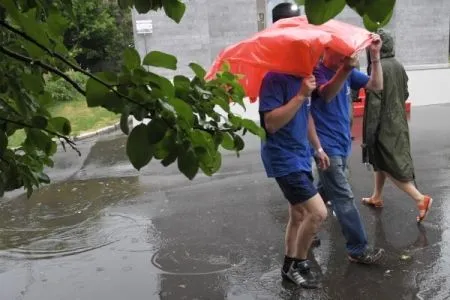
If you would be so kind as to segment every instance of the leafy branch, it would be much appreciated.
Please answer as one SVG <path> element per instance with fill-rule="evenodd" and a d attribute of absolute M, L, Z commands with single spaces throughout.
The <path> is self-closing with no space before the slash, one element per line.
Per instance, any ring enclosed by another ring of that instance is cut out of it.
<path fill-rule="evenodd" d="M 113 87 L 115 86 L 106 82 L 98 77 L 76 65 L 60 54 L 54 51 L 43 45 L 35 39 L 30 36 L 26 33 L 15 28 L 4 21 L 0 21 L 0 25 L 10 31 L 22 37 L 28 41 L 32 43 L 53 57 L 56 58 L 74 70 L 78 72 L 82 73 L 92 79 L 101 84 L 107 88 L 118 96 L 127 100 L 128 101 L 145 109 L 148 110 L 146 106 L 139 102 L 121 93 Z M 60 71 L 50 67 L 51 69 L 45 67 L 49 66 L 47 64 L 44 68 L 60 76 L 66 80 L 72 85 L 76 84 L 75 88 L 80 91 L 76 86 L 80 87 L 72 80 L 66 75 Z M 83 95 L 86 95 L 85 91 L 81 89 Z M 29 60 L 33 61 L 30 57 Z M 26 60 L 23 61 L 27 62 Z"/>
<path fill-rule="evenodd" d="M 75 151 L 76 151 L 79 156 L 81 156 L 81 152 L 79 150 L 76 146 L 76 143 L 68 137 L 48 129 L 40 129 L 51 135 L 58 137 L 58 138 L 63 140 Z M 13 120 L 6 118 L 0 116 L 0 120 L 9 123 L 21 126 L 25 128 L 35 129 L 36 127 L 34 126 L 21 121 Z"/>
<path fill-rule="evenodd" d="M 20 54 L 8 49 L 4 46 L 0 46 L 0 52 L 1 52 L 7 56 L 8 56 L 19 61 L 42 67 L 44 69 L 61 77 L 68 82 L 80 93 L 85 97 L 86 93 L 84 89 L 80 87 L 77 83 L 64 73 L 58 69 L 54 67 L 39 60 L 36 60 L 30 57 Z"/>

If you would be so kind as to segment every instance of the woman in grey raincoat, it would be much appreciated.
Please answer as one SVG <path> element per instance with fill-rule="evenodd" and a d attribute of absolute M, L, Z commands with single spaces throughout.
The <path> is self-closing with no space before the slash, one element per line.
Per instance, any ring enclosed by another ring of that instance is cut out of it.
<path fill-rule="evenodd" d="M 367 98 L 364 115 L 363 140 L 363 162 L 372 164 L 374 171 L 374 190 L 371 197 L 362 199 L 363 203 L 376 207 L 383 207 L 382 193 L 385 181 L 389 177 L 395 185 L 406 193 L 417 203 L 419 214 L 416 221 L 420 222 L 424 220 L 432 204 L 432 198 L 421 193 L 416 187 L 414 170 L 410 147 L 409 131 L 405 107 L 405 103 L 409 96 L 408 87 L 408 78 L 404 68 L 395 58 L 394 43 L 392 36 L 384 30 L 379 30 L 379 34 L 382 40 L 381 59 L 384 86 L 382 92 L 375 92 L 367 91 Z M 370 75 L 370 56 L 368 71 Z"/>

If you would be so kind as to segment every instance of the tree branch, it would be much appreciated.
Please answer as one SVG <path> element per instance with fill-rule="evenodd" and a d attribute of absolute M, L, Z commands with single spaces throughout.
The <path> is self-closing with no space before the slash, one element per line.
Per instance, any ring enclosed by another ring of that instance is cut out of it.
<path fill-rule="evenodd" d="M 96 76 L 78 66 L 70 61 L 60 54 L 50 49 L 40 43 L 33 38 L 28 35 L 24 32 L 17 29 L 13 27 L 4 21 L 0 20 L 0 25 L 4 27 L 8 30 L 22 37 L 28 41 L 32 43 L 50 55 L 58 59 L 75 70 L 85 75 L 101 84 L 107 88 L 118 96 L 127 100 L 132 103 L 141 107 L 148 111 L 148 107 L 137 101 L 121 93 L 114 88 L 114 85 L 109 84 Z"/>
<path fill-rule="evenodd" d="M 101 84 L 120 97 L 144 109 L 150 113 L 151 111 L 147 106 L 121 93 L 116 89 L 116 85 L 111 85 L 94 75 L 76 65 L 60 54 L 46 47 L 24 32 L 17 29 L 0 19 L 0 25 L 10 31 L 22 37 L 26 40 L 32 43 L 47 53 L 51 56 L 56 58 L 73 69 L 85 75 Z M 22 61 L 39 65 L 45 69 L 62 77 L 75 87 L 78 91 L 84 95 L 86 95 L 85 91 L 81 89 L 78 85 L 65 74 L 51 66 L 40 61 L 36 61 L 28 57 L 10 51 L 1 47 L 2 53 L 4 49 L 10 53 L 5 53 L 5 54 Z M 197 129 L 203 130 L 212 133 L 215 131 L 202 127 L 196 126 Z M 219 129 L 223 132 L 233 132 L 236 130 L 230 129 Z"/>
<path fill-rule="evenodd" d="M 72 149 L 77 152 L 78 155 L 81 156 L 81 152 L 76 147 L 76 143 L 70 139 L 70 138 L 53 131 L 45 129 L 40 129 L 52 135 L 64 140 L 67 144 L 69 144 Z M 8 119 L 0 116 L 0 120 L 10 123 L 18 125 L 24 127 L 33 129 L 37 128 L 31 125 L 20 121 Z"/>
<path fill-rule="evenodd" d="M 28 63 L 32 65 L 36 65 L 41 67 L 46 70 L 55 74 L 61 77 L 68 82 L 80 93 L 85 96 L 87 94 L 86 93 L 83 88 L 82 88 L 73 80 L 67 75 L 58 69 L 43 62 L 39 60 L 35 60 L 31 58 L 18 53 L 12 51 L 2 46 L 0 46 L 0 52 L 10 57 L 23 62 Z"/>

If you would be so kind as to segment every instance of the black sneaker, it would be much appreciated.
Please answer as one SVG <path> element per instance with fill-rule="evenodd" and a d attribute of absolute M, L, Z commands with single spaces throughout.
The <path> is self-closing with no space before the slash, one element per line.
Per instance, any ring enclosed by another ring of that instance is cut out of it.
<path fill-rule="evenodd" d="M 305 288 L 311 289 L 315 289 L 319 287 L 319 281 L 310 268 L 309 263 L 307 260 L 300 262 L 292 262 L 288 272 L 284 272 L 282 269 L 282 278 L 286 280 L 290 281 L 298 286 Z"/>
<path fill-rule="evenodd" d="M 349 255 L 348 258 L 351 262 L 365 264 L 373 264 L 379 261 L 383 256 L 385 251 L 381 248 L 376 248 L 374 249 L 366 249 L 366 250 L 362 255 L 358 256 L 353 256 Z"/>

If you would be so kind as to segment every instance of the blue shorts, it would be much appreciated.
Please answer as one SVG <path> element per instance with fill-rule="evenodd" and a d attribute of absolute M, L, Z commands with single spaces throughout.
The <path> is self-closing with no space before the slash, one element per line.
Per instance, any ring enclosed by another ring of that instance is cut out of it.
<path fill-rule="evenodd" d="M 294 172 L 284 176 L 275 178 L 282 191 L 285 197 L 289 202 L 292 205 L 303 203 L 315 196 L 318 192 L 313 182 L 313 177 L 311 172 L 301 171 L 297 172 Z"/>

